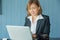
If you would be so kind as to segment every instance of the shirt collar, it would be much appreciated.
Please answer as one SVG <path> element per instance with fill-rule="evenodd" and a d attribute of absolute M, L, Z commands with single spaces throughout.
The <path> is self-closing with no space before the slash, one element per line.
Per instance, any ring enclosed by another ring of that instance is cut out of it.
<path fill-rule="evenodd" d="M 35 21 L 39 20 L 40 19 L 44 19 L 44 18 L 41 14 L 39 15 L 38 15 Z M 32 21 L 32 16 L 28 16 L 27 18 L 31 21 Z"/>

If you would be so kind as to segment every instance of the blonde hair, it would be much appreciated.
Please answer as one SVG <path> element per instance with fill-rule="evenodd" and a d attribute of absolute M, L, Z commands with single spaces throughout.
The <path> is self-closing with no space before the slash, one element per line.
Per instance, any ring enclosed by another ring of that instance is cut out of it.
<path fill-rule="evenodd" d="M 38 15 L 41 14 L 42 14 L 42 10 L 41 6 L 39 2 L 39 0 L 29 0 L 29 1 L 27 5 L 27 9 L 26 7 L 28 14 L 29 17 L 30 15 L 29 11 L 28 13 L 28 7 L 29 9 L 32 3 L 33 3 L 37 5 L 39 7 L 40 7 L 38 14 Z"/>

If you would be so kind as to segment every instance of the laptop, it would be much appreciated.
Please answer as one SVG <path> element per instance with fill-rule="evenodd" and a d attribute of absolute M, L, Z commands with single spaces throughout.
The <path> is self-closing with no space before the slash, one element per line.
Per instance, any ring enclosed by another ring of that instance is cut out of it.
<path fill-rule="evenodd" d="M 9 35 L 10 37 L 10 39 L 15 40 L 32 40 L 32 37 L 31 32 L 28 26 L 15 26 L 7 25 L 6 27 Z"/>

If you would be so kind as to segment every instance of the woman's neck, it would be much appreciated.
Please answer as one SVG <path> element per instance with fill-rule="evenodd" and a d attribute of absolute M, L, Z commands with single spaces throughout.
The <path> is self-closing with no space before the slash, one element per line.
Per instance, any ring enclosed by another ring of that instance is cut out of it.
<path fill-rule="evenodd" d="M 36 19 L 38 15 L 34 16 L 32 16 L 32 23 L 33 21 L 33 24 Z"/>

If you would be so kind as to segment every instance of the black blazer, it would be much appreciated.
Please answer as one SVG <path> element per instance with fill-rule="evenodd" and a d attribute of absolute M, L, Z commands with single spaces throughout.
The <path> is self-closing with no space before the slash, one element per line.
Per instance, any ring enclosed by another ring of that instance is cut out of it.
<path fill-rule="evenodd" d="M 44 37 L 42 36 L 40 35 L 47 34 L 49 38 L 50 28 L 50 23 L 49 16 L 45 15 L 41 15 L 45 18 L 44 19 L 40 19 L 37 21 L 36 32 L 38 40 L 39 39 Z M 31 27 L 31 23 L 29 19 L 26 17 L 25 20 L 25 26 L 27 26 Z"/>

